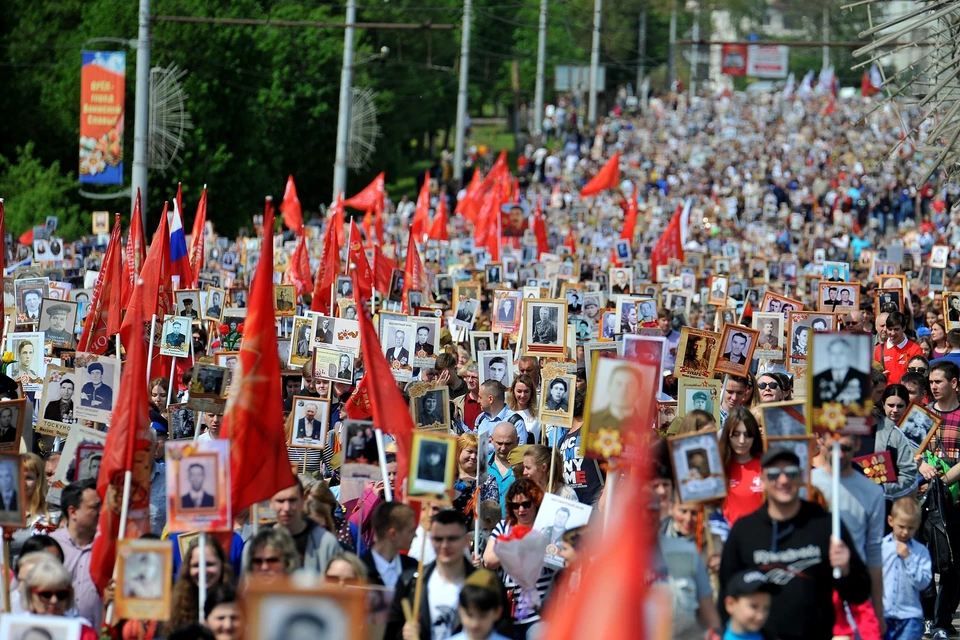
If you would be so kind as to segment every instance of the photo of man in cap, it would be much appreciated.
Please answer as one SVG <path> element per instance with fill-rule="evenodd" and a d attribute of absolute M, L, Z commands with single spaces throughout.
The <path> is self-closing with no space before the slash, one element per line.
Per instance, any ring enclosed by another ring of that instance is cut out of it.
<path fill-rule="evenodd" d="M 713 407 L 708 395 L 705 391 L 695 391 L 691 398 L 692 409 L 696 409 L 712 413 Z"/>
<path fill-rule="evenodd" d="M 183 323 L 181 320 L 176 319 L 171 322 L 170 329 L 164 336 L 164 340 L 165 346 L 178 349 L 182 348 L 186 340 L 186 335 L 184 330 Z"/>
<path fill-rule="evenodd" d="M 91 381 L 84 384 L 81 390 L 81 395 L 80 404 L 85 407 L 109 411 L 113 406 L 113 395 L 112 388 L 103 382 L 104 369 L 103 365 L 98 362 L 93 362 L 86 366 L 87 375 Z"/>
<path fill-rule="evenodd" d="M 64 303 L 57 303 L 45 306 L 44 313 L 45 317 L 41 319 L 40 330 L 44 332 L 46 341 L 52 342 L 54 346 L 59 347 L 68 348 L 73 345 L 74 337 L 73 332 L 67 328 L 74 328 L 67 323 L 72 310 L 71 305 Z"/>
<path fill-rule="evenodd" d="M 187 297 L 182 300 L 183 308 L 178 315 L 184 316 L 193 319 L 199 319 L 198 311 L 194 307 L 194 299 L 191 297 Z"/>

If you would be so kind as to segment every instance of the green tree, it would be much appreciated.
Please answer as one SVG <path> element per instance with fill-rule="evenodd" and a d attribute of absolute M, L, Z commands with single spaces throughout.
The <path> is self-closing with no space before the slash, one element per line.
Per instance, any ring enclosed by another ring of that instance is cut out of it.
<path fill-rule="evenodd" d="M 74 238 L 89 232 L 89 227 L 85 228 L 80 224 L 79 207 L 71 197 L 76 188 L 75 177 L 71 172 L 63 173 L 57 161 L 46 167 L 34 154 L 34 143 L 29 143 L 24 147 L 17 150 L 16 163 L 0 155 L 0 194 L 7 194 L 4 203 L 6 228 L 16 236 L 35 226 L 44 224 L 46 217 L 50 215 L 59 217 L 58 234 L 68 238 Z"/>

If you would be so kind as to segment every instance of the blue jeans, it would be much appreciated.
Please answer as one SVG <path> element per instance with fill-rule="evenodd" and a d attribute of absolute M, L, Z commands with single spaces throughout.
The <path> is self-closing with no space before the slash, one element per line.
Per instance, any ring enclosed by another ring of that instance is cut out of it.
<path fill-rule="evenodd" d="M 921 640 L 923 635 L 924 627 L 922 618 L 904 619 L 898 619 L 886 617 L 887 631 L 884 640 Z"/>

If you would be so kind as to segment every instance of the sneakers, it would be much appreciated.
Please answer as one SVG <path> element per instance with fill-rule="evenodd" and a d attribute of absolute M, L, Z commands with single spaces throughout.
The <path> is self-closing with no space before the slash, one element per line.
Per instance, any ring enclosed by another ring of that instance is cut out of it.
<path fill-rule="evenodd" d="M 941 629 L 937 629 L 932 633 L 931 640 L 949 640 L 948 635 L 946 630 Z"/>
<path fill-rule="evenodd" d="M 933 621 L 930 619 L 924 619 L 924 629 L 922 637 L 927 639 L 931 638 L 933 631 Z"/>

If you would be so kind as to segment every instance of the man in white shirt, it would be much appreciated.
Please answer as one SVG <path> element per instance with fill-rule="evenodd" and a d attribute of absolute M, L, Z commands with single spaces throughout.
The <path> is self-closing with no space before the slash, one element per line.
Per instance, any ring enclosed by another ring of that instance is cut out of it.
<path fill-rule="evenodd" d="M 222 421 L 222 415 L 206 412 L 203 413 L 202 424 L 206 426 L 206 430 L 197 437 L 197 442 L 208 442 L 219 439 L 220 428 Z"/>
<path fill-rule="evenodd" d="M 397 502 L 384 502 L 377 506 L 372 515 L 372 526 L 374 533 L 374 544 L 361 558 L 367 567 L 370 583 L 395 588 L 400 577 L 407 572 L 415 572 L 419 566 L 417 560 L 399 552 L 409 550 L 417 528 L 416 516 L 414 510 L 405 504 Z"/>
<path fill-rule="evenodd" d="M 479 398 L 481 413 L 477 419 L 475 427 L 476 432 L 491 431 L 501 422 L 510 422 L 516 429 L 519 443 L 526 444 L 528 435 L 523 417 L 508 408 L 505 403 L 505 394 L 506 390 L 503 384 L 495 380 L 489 380 L 480 385 Z"/>

